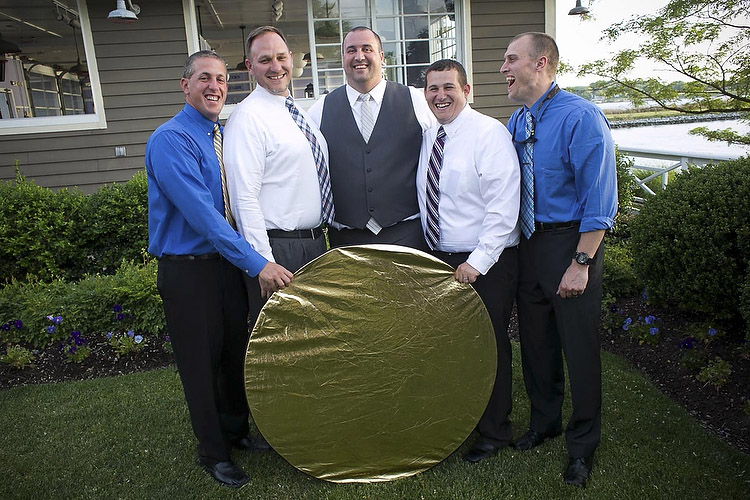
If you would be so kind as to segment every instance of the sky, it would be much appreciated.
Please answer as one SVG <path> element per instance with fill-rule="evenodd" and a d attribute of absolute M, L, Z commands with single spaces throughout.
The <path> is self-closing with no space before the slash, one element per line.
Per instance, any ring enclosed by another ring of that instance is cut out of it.
<path fill-rule="evenodd" d="M 556 38 L 562 61 L 575 66 L 607 57 L 620 49 L 638 46 L 638 39 L 634 37 L 621 37 L 615 46 L 599 40 L 602 30 L 617 22 L 629 19 L 636 14 L 652 14 L 668 3 L 668 0 L 596 0 L 590 5 L 591 19 L 583 20 L 581 16 L 569 16 L 568 11 L 575 6 L 575 0 L 557 0 Z M 584 85 L 602 78 L 594 76 L 587 76 L 581 79 L 577 78 L 574 73 L 558 75 L 557 82 L 564 86 Z M 655 66 L 646 65 L 637 68 L 632 75 L 646 77 L 653 71 Z M 677 80 L 677 75 L 671 75 L 665 72 L 660 76 L 668 81 Z M 587 6 L 590 0 L 583 0 L 582 4 Z"/>

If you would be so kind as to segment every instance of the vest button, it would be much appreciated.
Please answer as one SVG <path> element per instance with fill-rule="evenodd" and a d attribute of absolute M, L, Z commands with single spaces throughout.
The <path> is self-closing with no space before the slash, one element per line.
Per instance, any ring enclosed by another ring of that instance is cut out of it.
<path fill-rule="evenodd" d="M 369 149 L 365 151 L 367 153 L 365 154 L 370 154 L 371 153 L 371 149 L 370 151 Z"/>
<path fill-rule="evenodd" d="M 371 188 L 370 186 L 368 189 L 368 192 L 372 192 L 373 190 L 372 186 Z"/>
<path fill-rule="evenodd" d="M 373 212 L 376 210 L 373 208 L 369 208 L 369 212 Z"/>
<path fill-rule="evenodd" d="M 372 171 L 372 168 L 367 168 L 366 170 L 368 173 Z"/>

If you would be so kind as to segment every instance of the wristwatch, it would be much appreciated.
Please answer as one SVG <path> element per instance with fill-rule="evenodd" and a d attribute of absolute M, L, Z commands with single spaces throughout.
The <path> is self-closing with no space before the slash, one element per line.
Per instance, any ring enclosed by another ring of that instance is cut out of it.
<path fill-rule="evenodd" d="M 576 252 L 575 256 L 575 260 L 578 264 L 587 266 L 591 264 L 593 260 L 587 253 L 583 252 Z"/>

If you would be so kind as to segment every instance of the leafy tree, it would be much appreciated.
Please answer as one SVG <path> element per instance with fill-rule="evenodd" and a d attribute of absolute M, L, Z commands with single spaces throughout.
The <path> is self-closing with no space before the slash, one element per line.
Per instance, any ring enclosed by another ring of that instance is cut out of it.
<path fill-rule="evenodd" d="M 580 66 L 578 75 L 596 75 L 608 79 L 612 83 L 603 90 L 607 93 L 624 95 L 637 107 L 649 98 L 663 108 L 694 114 L 742 112 L 746 120 L 750 117 L 750 21 L 750 0 L 671 0 L 654 15 L 639 15 L 613 25 L 605 30 L 602 39 L 611 42 L 626 34 L 635 33 L 642 41 L 638 47 L 620 51 L 607 60 L 599 60 Z M 689 80 L 682 85 L 669 84 L 657 78 L 635 79 L 628 76 L 637 61 L 643 57 L 680 74 Z M 711 131 L 702 126 L 690 132 L 710 139 L 740 144 L 750 144 L 750 134 L 740 134 L 730 129 Z"/>

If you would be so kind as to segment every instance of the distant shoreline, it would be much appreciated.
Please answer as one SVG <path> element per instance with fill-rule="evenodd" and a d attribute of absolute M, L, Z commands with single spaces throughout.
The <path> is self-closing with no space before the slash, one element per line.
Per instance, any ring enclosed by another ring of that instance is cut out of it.
<path fill-rule="evenodd" d="M 609 122 L 612 129 L 619 128 L 627 128 L 649 126 L 701 122 L 708 122 L 713 121 L 738 119 L 742 118 L 743 113 L 739 112 L 731 113 L 715 113 L 700 115 L 683 114 L 663 117 L 651 117 L 627 120 L 614 120 Z"/>

